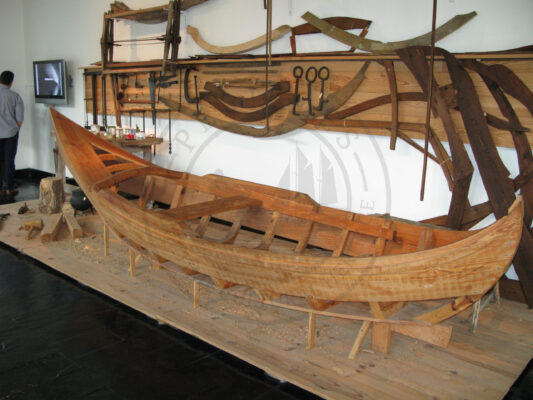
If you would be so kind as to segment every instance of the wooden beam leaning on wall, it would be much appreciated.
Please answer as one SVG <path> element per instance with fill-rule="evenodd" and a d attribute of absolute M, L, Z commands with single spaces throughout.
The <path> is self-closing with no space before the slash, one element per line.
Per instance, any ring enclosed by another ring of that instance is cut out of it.
<path fill-rule="evenodd" d="M 482 108 L 471 78 L 457 59 L 452 55 L 444 50 L 440 50 L 444 56 L 456 91 L 460 110 L 482 180 L 496 217 L 500 218 L 506 215 L 508 208 L 515 199 L 514 186 L 507 170 L 500 159 L 494 142 L 484 118 Z M 527 227 L 523 225 L 521 240 L 513 262 L 517 273 L 520 279 L 520 283 L 529 306 L 533 308 L 533 239 Z"/>
<path fill-rule="evenodd" d="M 468 193 L 474 169 L 452 118 L 445 99 L 435 79 L 433 79 L 433 97 L 432 110 L 441 120 L 447 135 L 452 157 L 453 167 L 453 189 L 447 221 L 447 226 L 454 228 L 459 227 L 463 218 L 464 212 L 468 204 Z M 411 47 L 406 49 L 397 50 L 398 55 L 410 70 L 418 82 L 425 94 L 427 95 L 429 76 L 424 47 Z"/>

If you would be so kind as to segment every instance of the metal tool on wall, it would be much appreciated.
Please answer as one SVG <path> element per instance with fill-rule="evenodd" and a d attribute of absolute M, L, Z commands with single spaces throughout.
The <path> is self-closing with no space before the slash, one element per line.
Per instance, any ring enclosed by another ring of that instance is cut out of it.
<path fill-rule="evenodd" d="M 303 75 L 303 68 L 300 66 L 295 66 L 293 69 L 293 75 L 295 79 L 295 96 L 293 105 L 293 109 L 292 113 L 295 115 L 299 115 L 296 112 L 296 106 L 300 99 L 299 90 L 299 82 Z"/>
<path fill-rule="evenodd" d="M 329 79 L 330 73 L 329 67 L 323 66 L 318 70 L 318 78 L 321 82 L 321 86 L 319 98 L 319 104 L 315 109 L 318 111 L 322 111 L 324 103 L 326 100 L 324 99 L 325 83 L 326 80 Z"/>
<path fill-rule="evenodd" d="M 197 77 L 195 74 L 195 98 L 191 98 L 189 94 L 188 83 L 191 70 L 196 70 L 193 68 L 187 68 L 184 75 L 183 84 L 184 96 L 187 102 L 191 104 L 196 104 L 196 113 L 199 114 L 199 97 L 198 92 Z"/>
<path fill-rule="evenodd" d="M 312 103 L 312 84 L 316 81 L 318 74 L 317 70 L 315 67 L 311 66 L 306 71 L 305 77 L 307 82 L 307 97 L 302 97 L 302 100 L 307 101 L 308 105 L 308 111 L 309 115 L 314 115 Z"/>

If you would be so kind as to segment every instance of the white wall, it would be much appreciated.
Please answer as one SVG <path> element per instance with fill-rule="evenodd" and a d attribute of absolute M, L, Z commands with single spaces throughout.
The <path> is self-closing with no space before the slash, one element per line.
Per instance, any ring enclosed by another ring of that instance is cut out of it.
<path fill-rule="evenodd" d="M 388 150 L 388 138 L 301 130 L 277 138 L 255 139 L 222 132 L 199 123 L 176 121 L 172 123 L 172 156 L 167 153 L 168 143 L 162 144 L 155 161 L 164 166 L 201 174 L 215 172 L 257 182 L 305 191 L 324 204 L 365 212 L 388 212 L 405 218 L 420 219 L 446 213 L 450 196 L 440 169 L 431 162 L 427 176 L 426 201 L 418 201 L 422 158 L 420 154 L 400 141 L 396 151 Z M 110 0 L 0 0 L 0 51 L 2 55 L 1 69 L 11 68 L 18 74 L 14 89 L 23 95 L 26 105 L 26 120 L 21 133 L 21 146 L 17 159 L 17 167 L 53 171 L 52 143 L 49 118 L 45 106 L 32 101 L 31 61 L 41 59 L 66 58 L 73 81 L 71 104 L 56 109 L 81 124 L 85 124 L 82 71 L 78 69 L 100 59 L 100 41 L 103 14 L 109 7 Z M 478 15 L 464 27 L 437 44 L 451 52 L 501 50 L 528 45 L 533 42 L 533 2 L 529 0 L 473 0 L 469 1 L 449 0 L 438 3 L 437 26 L 457 14 L 477 11 Z M 321 17 L 340 15 L 360 17 L 374 21 L 367 37 L 383 41 L 395 41 L 409 38 L 429 31 L 431 26 L 431 0 L 388 1 L 384 0 L 274 0 L 273 27 L 284 24 L 295 25 L 305 22 L 299 17 L 308 10 Z M 248 40 L 265 32 L 265 13 L 262 0 L 210 0 L 183 13 L 180 58 L 205 53 L 186 35 L 185 28 L 189 24 L 199 27 L 206 40 L 214 44 L 229 45 Z M 163 24 L 147 26 L 126 22 L 116 24 L 116 38 L 140 37 L 163 33 Z M 347 48 L 322 35 L 297 38 L 299 52 L 334 50 Z M 162 47 L 140 46 L 134 49 L 125 46 L 117 50 L 115 58 L 123 60 L 161 58 Z M 470 195 L 473 204 L 483 201 L 487 198 L 480 179 L 476 174 Z M 503 159 L 514 176 L 518 171 L 514 150 L 500 149 Z M 132 9 L 164 4 L 162 0 L 125 0 Z M 290 51 L 288 36 L 272 44 L 274 53 Z M 163 118 L 158 121 L 158 136 L 168 137 L 168 121 Z M 259 54 L 264 50 L 258 49 L 253 52 Z"/>

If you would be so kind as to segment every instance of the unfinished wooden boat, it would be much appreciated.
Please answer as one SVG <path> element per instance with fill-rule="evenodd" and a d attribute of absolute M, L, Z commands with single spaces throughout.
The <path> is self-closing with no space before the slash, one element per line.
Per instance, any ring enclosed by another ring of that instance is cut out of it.
<path fill-rule="evenodd" d="M 213 175 L 200 177 L 191 174 L 169 171 L 143 160 L 108 143 L 51 109 L 59 150 L 74 177 L 108 225 L 130 241 L 156 255 L 175 262 L 181 266 L 229 283 L 245 285 L 261 291 L 337 301 L 381 302 L 434 299 L 481 295 L 489 290 L 505 272 L 512 259 L 520 237 L 522 212 L 521 201 L 517 201 L 511 208 L 508 216 L 481 231 L 456 231 L 379 217 L 367 216 L 320 206 L 304 194 Z M 220 239 L 208 236 L 211 217 L 227 223 L 226 235 Z M 264 232 L 257 243 L 243 243 L 238 238 L 243 228 Z M 140 183 L 142 187 L 137 201 L 128 200 L 116 191 Z M 169 208 L 153 210 L 145 206 L 150 199 L 166 202 Z M 283 241 L 293 244 L 291 251 L 278 243 Z"/>
<path fill-rule="evenodd" d="M 506 271 L 517 249 L 522 229 L 523 208 L 521 197 L 514 203 L 508 214 L 487 228 L 477 231 L 458 231 L 395 219 L 363 215 L 321 206 L 304 194 L 214 175 L 200 176 L 167 170 L 139 158 L 98 137 L 51 108 L 58 148 L 67 166 L 106 224 L 131 247 L 161 266 L 176 265 L 188 275 L 205 274 L 222 290 L 240 284 L 254 289 L 263 301 L 267 302 L 282 295 L 295 296 L 306 299 L 312 310 L 322 311 L 337 302 L 364 302 L 370 304 L 373 317 L 351 318 L 365 321 L 354 348 L 359 348 L 371 323 L 397 322 L 385 319 L 412 300 L 453 299 L 450 303 L 416 318 L 427 325 L 437 323 L 466 308 L 492 288 Z M 394 330 L 420 339 L 420 333 L 403 326 Z M 446 339 L 439 344 L 446 345 L 452 330 L 447 327 Z M 162 207 L 146 207 L 152 200 Z M 427 333 L 435 337 L 435 330 Z"/>

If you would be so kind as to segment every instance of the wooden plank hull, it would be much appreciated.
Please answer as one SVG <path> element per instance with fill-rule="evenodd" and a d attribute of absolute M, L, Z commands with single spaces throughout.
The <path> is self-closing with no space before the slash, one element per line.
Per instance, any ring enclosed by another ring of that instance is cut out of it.
<path fill-rule="evenodd" d="M 109 145 L 55 111 L 51 109 L 59 150 L 70 170 L 108 226 L 125 237 L 137 246 L 184 267 L 227 282 L 249 286 L 261 291 L 338 301 L 385 302 L 392 301 L 423 300 L 482 295 L 490 289 L 506 271 L 514 255 L 520 239 L 523 213 L 521 199 L 514 203 L 508 214 L 489 227 L 474 233 L 457 232 L 455 240 L 453 231 L 445 230 L 449 242 L 427 250 L 377 256 L 332 256 L 286 253 L 251 248 L 237 244 L 222 244 L 195 235 L 191 227 L 161 212 L 152 211 L 122 197 L 111 187 L 92 190 L 97 182 L 119 180 L 119 174 L 113 175 L 96 153 L 94 148 L 104 148 L 138 167 L 157 167 Z M 295 192 L 249 184 L 257 188 L 249 197 L 263 195 L 262 209 L 293 218 L 299 217 Z M 409 241 L 407 231 L 412 226 L 414 232 L 420 232 L 424 228 L 404 223 L 395 223 L 395 235 L 391 241 L 385 228 L 380 233 L 370 229 L 368 235 L 374 235 L 375 248 L 381 246 L 380 254 L 385 254 L 386 249 Z M 309 208 L 308 214 L 323 224 L 335 225 L 336 221 L 352 214 L 332 209 L 321 211 L 319 219 L 304 201 L 300 206 Z M 205 187 L 222 190 L 222 182 L 212 182 Z M 334 227 L 340 235 L 347 224 Z M 231 187 L 232 179 L 224 178 L 224 185 Z M 194 183 L 203 179 L 191 175 L 189 179 Z M 391 242 L 391 246 L 383 246 L 383 241 Z M 176 179 L 182 186 L 187 181 Z M 213 191 L 212 196 L 222 193 Z M 283 192 L 284 197 L 275 195 Z"/>

